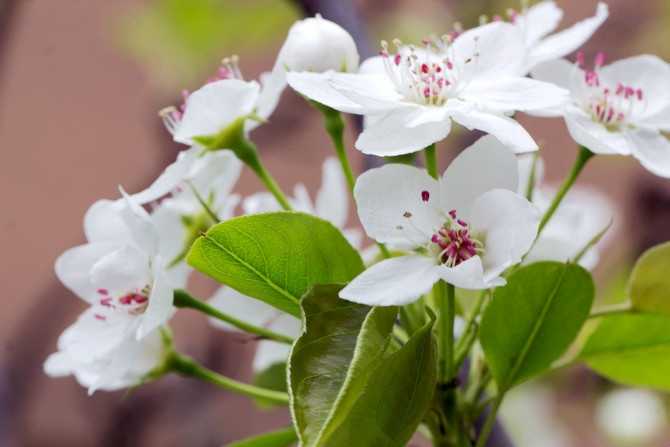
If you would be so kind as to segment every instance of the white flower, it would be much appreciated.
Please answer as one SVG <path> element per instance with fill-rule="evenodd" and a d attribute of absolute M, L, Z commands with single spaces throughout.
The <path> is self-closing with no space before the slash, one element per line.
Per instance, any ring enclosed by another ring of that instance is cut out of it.
<path fill-rule="evenodd" d="M 670 177 L 670 142 L 661 132 L 670 130 L 670 66 L 656 56 L 644 55 L 625 59 L 603 67 L 604 55 L 600 52 L 596 58 L 593 70 L 583 70 L 583 57 L 579 56 L 577 64 L 573 65 L 563 59 L 543 64 L 533 71 L 533 77 L 557 84 L 570 90 L 572 100 L 565 106 L 542 111 L 543 115 L 563 116 L 572 137 L 579 144 L 598 154 L 609 154 L 632 155 L 650 172 L 663 177 Z"/>
<path fill-rule="evenodd" d="M 274 70 L 321 73 L 328 71 L 354 72 L 358 70 L 359 56 L 355 42 L 349 33 L 339 25 L 323 18 L 317 13 L 316 17 L 299 20 L 290 28 L 288 35 L 279 53 Z"/>
<path fill-rule="evenodd" d="M 341 298 L 370 305 L 401 305 L 412 301 L 428 291 L 434 283 L 441 279 L 458 287 L 469 289 L 484 289 L 504 285 L 505 281 L 500 275 L 509 267 L 519 262 L 530 247 L 536 235 L 540 216 L 536 208 L 516 192 L 518 185 L 518 170 L 515 155 L 491 136 L 486 136 L 464 151 L 454 160 L 439 181 L 432 178 L 422 170 L 409 166 L 392 164 L 365 172 L 357 181 L 355 193 L 359 217 L 367 234 L 379 242 L 410 250 L 410 254 L 382 261 L 372 266 L 356 278 L 339 293 Z"/>
<path fill-rule="evenodd" d="M 511 21 L 522 33 L 527 49 L 527 54 L 521 73 L 526 74 L 541 63 L 562 58 L 580 48 L 606 20 L 609 14 L 608 7 L 605 3 L 599 2 L 594 16 L 579 22 L 568 28 L 557 33 L 551 34 L 558 26 L 563 16 L 563 10 L 558 7 L 554 1 L 550 0 L 541 2 L 519 13 L 512 10 L 508 12 Z"/>
<path fill-rule="evenodd" d="M 324 161 L 322 169 L 322 184 L 316 196 L 316 202 L 312 201 L 306 188 L 301 182 L 294 187 L 294 196 L 289 200 L 294 210 L 314 215 L 328 221 L 341 230 L 350 243 L 357 248 L 361 246 L 363 236 L 359 230 L 345 228 L 347 223 L 349 203 L 349 191 L 339 163 L 336 158 L 330 157 Z M 281 209 L 272 195 L 266 192 L 252 194 L 243 201 L 242 206 L 245 214 L 253 214 L 263 212 L 279 211 Z"/>
<path fill-rule="evenodd" d="M 198 145 L 197 138 L 217 135 L 239 119 L 249 118 L 255 116 L 256 120 L 245 120 L 245 130 L 249 131 L 258 126 L 258 118 L 267 119 L 275 109 L 285 85 L 285 79 L 275 73 L 265 73 L 260 76 L 261 83 L 244 80 L 237 64 L 237 58 L 226 58 L 216 77 L 199 89 L 192 93 L 184 92 L 184 104 L 178 108 L 170 107 L 160 111 L 166 128 L 173 134 L 174 141 L 189 145 Z"/>
<path fill-rule="evenodd" d="M 662 398 L 649 390 L 629 389 L 617 389 L 606 394 L 598 403 L 596 410 L 596 421 L 601 430 L 614 441 L 623 445 L 657 445 L 667 425 L 667 415 L 666 406 Z"/>
<path fill-rule="evenodd" d="M 574 260 L 599 235 L 615 220 L 616 210 L 614 204 L 603 194 L 591 188 L 583 187 L 573 187 L 565 197 L 525 258 L 525 263 L 548 260 L 563 262 Z M 532 202 L 543 213 L 547 210 L 556 192 L 555 189 L 542 185 L 543 162 L 538 158 L 536 167 L 535 180 L 536 185 L 533 191 Z M 589 270 L 595 268 L 600 258 L 600 252 L 609 239 L 606 235 L 584 253 L 578 263 Z M 524 156 L 519 159 L 520 181 L 524 186 L 519 189 L 519 194 L 525 195 L 532 164 L 532 157 Z M 607 232 L 611 236 L 612 228 Z"/>
<path fill-rule="evenodd" d="M 263 302 L 241 294 L 226 286 L 220 288 L 209 301 L 210 304 L 225 313 L 253 325 L 263 327 L 277 333 L 291 337 L 296 337 L 300 334 L 301 325 L 300 320 L 288 314 L 279 311 L 275 308 Z M 290 349 L 290 345 L 269 340 L 262 340 L 258 343 L 253 362 L 254 371 L 259 372 L 277 363 L 286 362 Z M 211 324 L 219 328 L 229 330 L 240 331 L 235 327 L 215 318 L 210 318 Z"/>
<path fill-rule="evenodd" d="M 340 111 L 375 117 L 356 141 L 356 147 L 364 153 L 387 156 L 414 152 L 443 139 L 450 133 L 452 120 L 470 129 L 477 129 L 493 134 L 504 143 L 524 151 L 537 150 L 537 145 L 521 125 L 508 116 L 511 112 L 534 110 L 559 106 L 567 100 L 567 92 L 553 85 L 517 76 L 525 53 L 525 46 L 520 34 L 510 23 L 492 23 L 463 33 L 454 40 L 427 42 L 424 48 L 419 49 L 396 42 L 397 51 L 392 54 L 383 42 L 382 55 L 365 61 L 359 74 L 329 72 L 328 76 L 314 76 L 308 73 L 288 73 L 288 82 L 297 91 L 313 100 Z"/>
<path fill-rule="evenodd" d="M 55 266 L 56 274 L 62 283 L 92 306 L 59 338 L 59 351 L 48 359 L 45 365 L 46 373 L 55 376 L 72 374 L 92 392 L 96 389 L 116 389 L 134 382 L 154 366 L 161 354 L 157 329 L 166 323 L 173 314 L 173 289 L 184 286 L 185 278 L 181 272 L 166 270 L 158 233 L 148 214 L 127 196 L 124 201 L 98 201 L 86 213 L 84 228 L 89 243 L 68 250 L 57 259 Z"/>

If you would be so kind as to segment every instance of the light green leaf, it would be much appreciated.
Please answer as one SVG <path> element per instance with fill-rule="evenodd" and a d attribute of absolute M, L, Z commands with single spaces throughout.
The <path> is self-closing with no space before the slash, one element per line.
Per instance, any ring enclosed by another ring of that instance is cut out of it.
<path fill-rule="evenodd" d="M 263 301 L 295 316 L 300 317 L 299 299 L 315 284 L 334 283 L 346 283 L 361 272 L 364 268 L 360 255 L 347 241 L 339 230 L 326 221 L 307 214 L 295 212 L 278 212 L 239 217 L 217 224 L 194 243 L 187 257 L 188 263 L 198 270 L 246 295 Z"/>
<path fill-rule="evenodd" d="M 271 365 L 254 376 L 253 383 L 255 386 L 276 391 L 287 392 L 287 376 L 286 372 L 287 366 L 286 362 L 280 362 Z M 275 407 L 277 403 L 257 398 L 253 400 L 260 408 L 265 409 Z"/>
<path fill-rule="evenodd" d="M 377 447 L 403 446 L 412 436 L 431 402 L 437 380 L 435 343 L 432 334 L 432 320 L 415 333 L 404 347 L 395 350 L 390 344 L 392 329 L 397 313 L 396 307 L 369 307 L 338 299 L 339 286 L 318 286 L 302 300 L 305 324 L 305 332 L 295 343 L 290 360 L 289 379 L 292 411 L 302 445 L 306 447 L 326 446 L 333 447 L 348 447 L 354 445 L 373 445 Z"/>
<path fill-rule="evenodd" d="M 521 268 L 509 277 L 507 286 L 496 289 L 491 302 L 486 310 L 481 324 L 480 339 L 492 372 L 500 390 L 504 391 L 540 372 L 546 368 L 564 352 L 575 338 L 588 316 L 594 299 L 594 285 L 590 274 L 578 265 L 553 262 L 540 262 Z"/>
<path fill-rule="evenodd" d="M 397 311 L 396 307 L 385 307 L 373 308 L 339 299 L 338 295 L 341 286 L 325 285 L 316 287 L 302 299 L 304 332 L 295 342 L 290 358 L 289 380 L 292 412 L 303 446 L 326 445 L 318 443 L 319 437 L 331 431 L 340 424 L 364 387 L 372 370 L 382 359 L 388 348 Z"/>
<path fill-rule="evenodd" d="M 670 391 L 670 317 L 656 314 L 622 314 L 603 317 L 595 332 L 590 336 L 578 357 L 598 373 L 615 381 L 628 385 L 650 387 Z"/>
<path fill-rule="evenodd" d="M 298 439 L 293 427 L 288 427 L 284 429 L 266 433 L 229 444 L 228 447 L 286 447 L 294 444 Z"/>
<path fill-rule="evenodd" d="M 647 250 L 638 260 L 632 272 L 629 287 L 629 293 L 634 309 L 644 311 L 661 313 L 670 316 L 670 241 Z"/>

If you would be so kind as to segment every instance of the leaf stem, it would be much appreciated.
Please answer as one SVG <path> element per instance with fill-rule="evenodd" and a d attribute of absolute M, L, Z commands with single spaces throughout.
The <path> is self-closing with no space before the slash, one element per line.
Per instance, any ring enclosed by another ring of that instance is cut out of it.
<path fill-rule="evenodd" d="M 489 290 L 483 290 L 478 297 L 468 318 L 465 329 L 456 346 L 455 351 L 455 358 L 454 367 L 456 371 L 458 371 L 468 354 L 477 337 L 476 336 L 478 331 L 477 318 L 481 312 L 487 296 L 490 292 Z"/>
<path fill-rule="evenodd" d="M 257 335 L 262 338 L 291 345 L 293 343 L 293 339 L 289 337 L 258 326 L 252 325 L 234 317 L 224 313 L 207 303 L 192 296 L 186 291 L 182 289 L 176 289 L 173 295 L 174 301 L 174 305 L 179 308 L 188 308 L 196 310 L 225 322 L 246 332 Z"/>
<path fill-rule="evenodd" d="M 207 202 L 206 202 L 190 180 L 187 180 L 186 182 L 196 198 L 199 203 L 204 210 L 215 223 L 219 223 L 221 220 L 217 214 L 213 211 Z"/>
<path fill-rule="evenodd" d="M 450 381 L 453 374 L 454 350 L 454 336 L 453 332 L 455 313 L 455 289 L 453 285 L 449 284 L 442 280 L 436 283 L 434 290 L 436 302 L 439 309 L 438 316 L 438 332 L 439 336 L 438 340 L 439 352 L 439 364 L 440 382 L 445 383 Z"/>
<path fill-rule="evenodd" d="M 425 166 L 427 171 L 429 175 L 436 179 L 438 178 L 438 166 L 436 148 L 435 144 L 432 144 L 424 149 L 425 162 Z"/>
<path fill-rule="evenodd" d="M 636 312 L 632 305 L 632 303 L 627 301 L 623 303 L 606 306 L 593 310 L 589 316 L 589 319 L 602 317 L 612 315 L 630 313 Z"/>
<path fill-rule="evenodd" d="M 167 367 L 172 371 L 186 377 L 196 378 L 213 384 L 230 391 L 252 397 L 267 400 L 279 404 L 288 404 L 289 400 L 287 393 L 271 390 L 240 382 L 212 371 L 198 364 L 191 358 L 172 351 L 167 361 Z"/>
<path fill-rule="evenodd" d="M 475 447 L 482 447 L 486 446 L 487 442 L 492 430 L 496 420 L 497 414 L 501 404 L 504 397 L 504 393 L 500 393 L 494 400 L 489 412 L 486 417 L 485 421 L 477 440 Z"/>
<path fill-rule="evenodd" d="M 570 172 L 552 201 L 549 207 L 544 214 L 539 225 L 537 239 L 550 220 L 562 201 L 573 185 L 586 164 L 595 154 L 585 147 L 581 145 L 576 159 Z"/>

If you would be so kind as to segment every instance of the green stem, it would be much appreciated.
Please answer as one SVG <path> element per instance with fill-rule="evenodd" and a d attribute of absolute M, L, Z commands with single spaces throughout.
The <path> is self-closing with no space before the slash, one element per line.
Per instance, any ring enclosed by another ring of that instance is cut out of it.
<path fill-rule="evenodd" d="M 635 311 L 631 302 L 627 302 L 603 307 L 592 311 L 588 318 L 597 318 L 612 315 L 620 314 L 631 313 Z"/>
<path fill-rule="evenodd" d="M 545 226 L 546 226 L 564 198 L 574 184 L 577 178 L 590 158 L 592 158 L 595 154 L 585 147 L 581 146 L 578 155 L 568 176 L 564 181 L 561 187 L 554 198 L 549 207 L 544 214 L 539 225 L 537 238 L 539 237 Z"/>
<path fill-rule="evenodd" d="M 204 210 L 214 221 L 216 223 L 220 222 L 221 220 L 217 214 L 213 211 L 197 190 L 191 181 L 187 180 L 186 182 L 191 190 L 195 196 L 197 200 Z"/>
<path fill-rule="evenodd" d="M 289 345 L 293 343 L 293 339 L 285 335 L 279 334 L 262 327 L 252 325 L 234 317 L 226 314 L 222 312 L 205 302 L 195 298 L 185 291 L 181 289 L 174 290 L 174 305 L 179 308 L 188 308 L 196 310 L 230 324 L 248 333 L 255 334 L 264 339 L 272 340 L 277 342 L 284 343 Z"/>
<path fill-rule="evenodd" d="M 532 163 L 530 175 L 528 181 L 527 187 L 525 192 L 525 196 L 528 201 L 532 201 L 533 194 L 534 192 L 537 175 L 537 166 L 539 158 L 539 151 L 533 154 L 533 158 Z"/>
<path fill-rule="evenodd" d="M 195 378 L 208 382 L 230 391 L 251 397 L 265 400 L 280 404 L 289 404 L 289 398 L 287 393 L 267 389 L 243 383 L 219 374 L 196 363 L 193 359 L 175 352 L 171 352 L 167 361 L 169 370 L 173 371 L 183 376 Z"/>
<path fill-rule="evenodd" d="M 481 312 L 487 295 L 490 292 L 487 290 L 483 290 L 478 297 L 468 318 L 463 334 L 460 338 L 455 349 L 455 356 L 456 356 L 454 364 L 455 370 L 458 371 L 468 354 L 477 337 L 477 318 Z"/>
<path fill-rule="evenodd" d="M 439 340 L 438 338 L 440 369 L 440 381 L 447 384 L 451 379 L 453 372 L 454 350 L 454 337 L 453 332 L 455 312 L 455 290 L 454 286 L 441 280 L 436 283 L 434 290 L 436 304 L 439 308 L 438 319 L 438 328 Z"/>
<path fill-rule="evenodd" d="M 477 440 L 475 447 L 484 447 L 486 444 L 493 428 L 497 415 L 500 406 L 505 395 L 501 393 L 495 399 L 485 420 L 484 424 L 480 433 Z"/>
<path fill-rule="evenodd" d="M 254 143 L 245 138 L 239 138 L 235 145 L 234 151 L 238 158 L 248 166 L 258 177 L 284 210 L 290 211 L 292 208 L 288 200 L 275 180 L 272 176 L 266 169 L 263 164 L 258 155 L 258 151 Z"/>
<path fill-rule="evenodd" d="M 429 175 L 436 179 L 438 178 L 438 168 L 436 148 L 435 143 L 425 148 L 424 152 L 425 160 L 425 166 L 427 171 Z"/>
<path fill-rule="evenodd" d="M 355 184 L 355 180 L 351 166 L 345 149 L 343 136 L 345 127 L 340 112 L 317 103 L 313 103 L 318 110 L 321 111 L 324 117 L 326 131 L 329 135 L 334 146 L 343 172 L 346 178 L 349 189 L 353 192 Z"/>

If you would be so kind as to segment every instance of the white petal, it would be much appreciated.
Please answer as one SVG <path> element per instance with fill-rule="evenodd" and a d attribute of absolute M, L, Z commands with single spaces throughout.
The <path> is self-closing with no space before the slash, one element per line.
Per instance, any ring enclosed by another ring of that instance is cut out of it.
<path fill-rule="evenodd" d="M 152 285 L 147 308 L 142 317 L 142 321 L 137 331 L 137 339 L 140 340 L 159 327 L 165 324 L 171 317 L 175 310 L 173 303 L 173 295 L 174 289 L 163 269 L 159 259 L 155 259 L 153 267 L 153 276 L 154 280 Z"/>
<path fill-rule="evenodd" d="M 359 70 L 359 74 L 384 75 L 387 73 L 385 66 L 384 59 L 382 56 L 374 56 L 367 59 L 360 65 Z"/>
<path fill-rule="evenodd" d="M 260 76 L 261 87 L 256 109 L 256 114 L 262 118 L 268 119 L 275 109 L 280 99 L 282 93 L 287 84 L 285 72 L 281 71 L 264 72 Z"/>
<path fill-rule="evenodd" d="M 359 249 L 362 247 L 363 239 L 363 233 L 358 229 L 343 229 L 342 231 L 344 236 L 347 240 L 354 248 Z"/>
<path fill-rule="evenodd" d="M 536 237 L 541 216 L 539 210 L 525 198 L 509 190 L 496 189 L 488 192 L 479 197 L 475 202 L 472 209 L 471 226 L 473 234 L 477 235 L 482 234 L 484 245 L 484 252 L 482 260 L 486 278 L 496 277 L 509 267 L 520 262 L 524 254 L 528 252 Z"/>
<path fill-rule="evenodd" d="M 517 19 L 522 21 L 520 25 L 524 27 L 524 34 L 527 45 L 531 45 L 555 30 L 562 19 L 563 15 L 563 11 L 557 6 L 553 0 L 543 1 L 535 5 L 531 6 L 524 15 Z"/>
<path fill-rule="evenodd" d="M 670 132 L 670 104 L 669 106 L 657 113 L 652 116 L 644 117 L 644 125 L 653 128 L 661 130 L 666 132 Z"/>
<path fill-rule="evenodd" d="M 158 233 L 148 213 L 137 203 L 120 187 L 120 191 L 124 199 L 125 206 L 121 209 L 121 216 L 126 226 L 130 231 L 132 238 L 136 245 L 144 251 L 147 255 L 152 256 L 158 253 L 159 249 L 159 242 Z"/>
<path fill-rule="evenodd" d="M 629 137 L 633 148 L 633 156 L 638 159 L 643 166 L 652 173 L 661 177 L 670 178 L 670 143 L 667 138 L 658 132 L 646 130 L 639 130 L 629 133 Z"/>
<path fill-rule="evenodd" d="M 565 89 L 570 90 L 572 85 L 572 80 L 575 76 L 583 80 L 583 71 L 574 64 L 564 59 L 557 59 L 542 63 L 533 68 L 531 72 L 533 78 L 542 81 L 554 84 Z M 576 71 L 579 75 L 574 75 Z"/>
<path fill-rule="evenodd" d="M 393 82 L 385 75 L 337 73 L 332 75 L 329 82 L 332 88 L 333 88 L 357 104 L 362 108 L 360 113 L 384 113 L 399 107 L 403 101 L 402 95 L 398 93 Z"/>
<path fill-rule="evenodd" d="M 98 261 L 119 248 L 118 244 L 111 242 L 100 242 L 82 245 L 72 248 L 64 252 L 55 262 L 55 272 L 59 280 L 69 289 L 79 297 L 91 303 L 95 302 L 100 297 L 97 292 L 99 287 L 92 282 L 90 273 L 91 269 Z"/>
<path fill-rule="evenodd" d="M 224 198 L 229 195 L 237 182 L 241 173 L 242 167 L 242 163 L 232 152 L 226 151 L 216 151 L 203 154 L 195 159 L 185 179 L 190 181 L 203 198 L 207 198 L 212 193 L 216 193 L 215 199 Z"/>
<path fill-rule="evenodd" d="M 325 160 L 322 169 L 322 184 L 317 194 L 315 207 L 317 216 L 329 221 L 338 228 L 344 228 L 347 219 L 349 204 L 349 190 L 341 166 L 337 159 L 332 157 Z"/>
<path fill-rule="evenodd" d="M 228 79 L 210 83 L 191 93 L 186 102 L 186 109 L 174 135 L 174 140 L 186 144 L 192 144 L 194 137 L 211 135 L 216 134 L 224 129 L 236 119 L 249 114 L 254 111 L 259 95 L 260 87 L 255 81 L 247 82 L 235 79 Z"/>
<path fill-rule="evenodd" d="M 534 169 L 534 183 L 533 187 L 536 193 L 540 184 L 541 184 L 544 177 L 544 160 L 536 154 L 523 154 L 517 157 L 519 169 L 519 185 L 516 192 L 525 196 L 529 186 L 529 182 L 531 181 L 531 174 L 533 174 L 533 167 Z"/>
<path fill-rule="evenodd" d="M 209 301 L 209 304 L 213 306 L 222 312 L 253 325 L 265 327 L 274 319 L 278 317 L 281 313 L 271 306 L 259 300 L 248 297 L 228 287 L 223 286 L 219 288 Z M 228 330 L 241 331 L 230 324 L 214 318 L 210 318 L 209 321 L 213 326 Z"/>
<path fill-rule="evenodd" d="M 599 73 L 602 81 L 616 87 L 619 82 L 634 88 L 642 88 L 644 96 L 644 106 L 633 109 L 632 119 L 643 124 L 645 119 L 653 117 L 670 106 L 670 65 L 654 55 L 641 55 L 617 61 L 601 69 Z"/>
<path fill-rule="evenodd" d="M 403 305 L 414 301 L 423 294 L 428 292 L 438 279 L 438 267 L 433 259 L 425 256 L 413 255 L 386 259 L 374 265 L 352 280 L 345 288 L 341 290 L 339 296 L 344 299 L 355 302 L 373 306 Z"/>
<path fill-rule="evenodd" d="M 415 107 L 405 107 L 390 112 L 371 122 L 359 136 L 354 146 L 364 153 L 380 156 L 393 156 L 415 152 L 443 139 L 448 135 L 451 129 L 451 123 L 447 116 L 440 121 L 424 122 L 423 108 Z M 434 117 L 434 113 L 428 112 L 429 117 Z"/>
<path fill-rule="evenodd" d="M 245 198 L 242 202 L 243 214 L 255 214 L 264 212 L 279 211 L 281 208 L 271 193 L 265 192 L 259 192 Z"/>
<path fill-rule="evenodd" d="M 196 147 L 191 147 L 190 149 L 182 151 L 178 154 L 177 160 L 168 166 L 158 178 L 146 189 L 131 196 L 136 203 L 145 204 L 156 200 L 166 195 L 171 192 L 182 182 L 187 178 L 193 164 L 199 157 L 203 149 Z"/>
<path fill-rule="evenodd" d="M 122 217 L 123 202 L 119 200 L 97 200 L 86 212 L 84 218 L 84 232 L 89 242 L 97 242 L 108 241 L 124 243 L 131 239 L 131 234 Z"/>
<path fill-rule="evenodd" d="M 437 272 L 442 280 L 459 288 L 474 290 L 481 290 L 504 285 L 505 283 L 504 279 L 497 277 L 487 279 L 485 277 L 481 259 L 479 256 L 475 256 L 453 267 L 448 267 L 444 265 L 439 266 Z"/>
<path fill-rule="evenodd" d="M 444 211 L 456 210 L 460 218 L 467 221 L 474 201 L 483 194 L 493 189 L 506 189 L 512 191 L 517 191 L 518 185 L 518 167 L 516 158 L 511 150 L 505 146 L 492 136 L 485 136 L 463 151 L 454 159 L 445 172 L 440 183 L 440 190 L 441 206 Z"/>
<path fill-rule="evenodd" d="M 147 256 L 136 248 L 130 245 L 126 245 L 100 258 L 90 269 L 91 282 L 100 288 L 109 290 L 112 294 L 117 293 L 125 293 L 141 289 L 150 283 L 151 277 L 151 273 L 149 269 L 149 260 Z"/>
<path fill-rule="evenodd" d="M 596 14 L 592 17 L 579 22 L 567 29 L 548 37 L 540 42 L 532 49 L 528 58 L 527 70 L 530 70 L 539 63 L 564 57 L 581 47 L 595 32 L 604 22 L 607 18 L 609 14 L 608 8 L 605 3 L 600 2 L 597 7 Z"/>
<path fill-rule="evenodd" d="M 573 139 L 580 145 L 585 147 L 597 154 L 614 154 L 629 155 L 631 152 L 631 145 L 624 133 L 617 131 L 610 131 L 603 125 L 594 121 L 582 111 L 571 108 L 570 110 L 566 112 L 565 119 L 568 130 Z"/>
<path fill-rule="evenodd" d="M 513 119 L 501 114 L 491 113 L 470 108 L 457 107 L 451 111 L 452 118 L 457 122 L 470 130 L 475 129 L 486 132 L 494 136 L 503 143 L 512 148 L 518 153 L 533 151 L 537 150 L 538 146 L 528 132 L 517 122 Z"/>
<path fill-rule="evenodd" d="M 462 99 L 499 112 L 524 111 L 558 108 L 562 108 L 569 100 L 569 91 L 549 83 L 521 77 L 509 77 L 473 82 L 458 96 Z"/>
<path fill-rule="evenodd" d="M 359 218 L 368 236 L 382 243 L 389 243 L 397 246 L 410 248 L 424 245 L 429 241 L 435 230 L 441 226 L 442 221 L 436 209 L 440 203 L 438 183 L 423 170 L 412 166 L 397 164 L 389 164 L 378 168 L 369 170 L 358 178 L 354 191 Z M 422 196 L 424 191 L 428 193 L 428 201 L 424 202 Z"/>
<path fill-rule="evenodd" d="M 331 77 L 336 74 L 332 72 L 318 73 L 304 72 L 291 72 L 287 74 L 287 82 L 295 91 L 311 100 L 327 106 L 333 109 L 349 113 L 362 113 L 362 107 L 332 87 L 330 81 Z"/>
<path fill-rule="evenodd" d="M 274 342 L 272 341 L 264 340 L 258 343 L 252 365 L 253 370 L 256 372 L 261 372 L 275 364 L 288 361 L 291 346 L 283 343 Z"/>
<path fill-rule="evenodd" d="M 495 22 L 468 30 L 455 39 L 452 47 L 456 66 L 461 70 L 459 82 L 463 80 L 468 81 L 476 79 L 487 79 L 508 75 L 517 75 L 521 70 L 521 64 L 526 53 L 525 43 L 522 35 L 516 27 L 510 24 L 501 22 Z"/>

